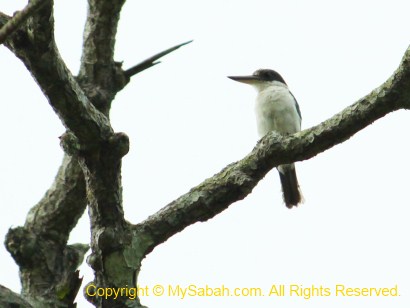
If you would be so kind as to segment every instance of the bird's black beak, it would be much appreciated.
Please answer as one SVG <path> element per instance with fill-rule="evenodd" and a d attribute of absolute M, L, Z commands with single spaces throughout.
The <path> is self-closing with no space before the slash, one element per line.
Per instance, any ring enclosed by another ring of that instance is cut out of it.
<path fill-rule="evenodd" d="M 246 76 L 229 76 L 227 77 L 235 81 L 248 84 L 254 84 L 261 80 L 260 79 L 258 76 L 250 75 Z"/>

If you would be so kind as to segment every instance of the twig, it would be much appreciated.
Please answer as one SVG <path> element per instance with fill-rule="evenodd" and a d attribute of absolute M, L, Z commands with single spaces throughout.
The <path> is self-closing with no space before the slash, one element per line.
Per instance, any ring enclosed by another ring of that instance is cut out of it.
<path fill-rule="evenodd" d="M 50 1 L 48 0 L 33 0 L 26 5 L 22 10 L 17 12 L 0 30 L 0 45 L 15 31 L 20 27 L 22 23 L 24 23 L 27 19 L 29 17 L 37 10 Z"/>
<path fill-rule="evenodd" d="M 125 76 L 130 77 L 131 77 L 151 67 L 160 63 L 162 62 L 158 61 L 157 60 L 170 53 L 185 45 L 186 45 L 192 42 L 194 40 L 190 40 L 190 41 L 185 42 L 175 46 L 167 49 L 151 57 L 132 67 L 128 69 L 124 72 Z"/>

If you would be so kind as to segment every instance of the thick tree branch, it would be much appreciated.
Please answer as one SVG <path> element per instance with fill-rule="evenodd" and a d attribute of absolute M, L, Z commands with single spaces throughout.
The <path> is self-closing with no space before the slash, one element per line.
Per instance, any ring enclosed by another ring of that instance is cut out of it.
<path fill-rule="evenodd" d="M 21 308 L 30 308 L 34 307 L 32 306 L 26 301 L 22 298 L 22 296 L 15 293 L 1 285 L 0 286 L 0 307 Z"/>
<path fill-rule="evenodd" d="M 80 279 L 77 270 L 89 248 L 88 245 L 66 245 L 70 233 L 85 210 L 86 204 L 85 186 L 83 173 L 76 160 L 66 155 L 52 186 L 38 204 L 30 210 L 24 227 L 19 227 L 9 230 L 5 243 L 7 249 L 11 254 L 20 268 L 20 275 L 25 296 L 32 303 L 43 307 L 54 306 L 57 302 L 64 306 L 68 306 L 73 303 L 82 279 Z"/>
<path fill-rule="evenodd" d="M 161 62 L 157 60 L 187 44 L 191 43 L 194 40 L 190 40 L 190 41 L 185 42 L 172 47 L 150 57 L 136 65 L 124 71 L 125 76 L 129 78 L 153 66 L 161 63 Z"/>
<path fill-rule="evenodd" d="M 114 53 L 116 38 L 116 34 L 121 10 L 125 0 L 116 1 L 104 0 L 88 0 L 88 9 L 86 22 L 83 35 L 83 45 L 80 69 L 77 79 L 87 96 L 96 108 L 108 117 L 111 104 L 117 92 L 124 88 L 130 79 L 125 76 L 121 67 L 122 63 L 114 61 Z"/>
<path fill-rule="evenodd" d="M 53 185 L 42 200 L 30 211 L 25 226 L 12 229 L 7 233 L 6 246 L 20 268 L 20 275 L 23 287 L 22 292 L 29 301 L 39 307 L 73 306 L 74 299 L 81 284 L 77 268 L 82 262 L 84 255 L 88 249 L 88 245 L 65 245 L 70 233 L 86 207 L 85 183 L 83 172 L 79 166 L 76 157 L 66 156 Z M 47 0 L 47 4 L 30 17 L 26 25 L 8 38 L 5 45 L 21 59 L 33 76 L 48 99 L 50 104 L 61 118 L 64 125 L 75 134 L 77 150 L 85 151 L 98 146 L 102 142 L 111 138 L 112 131 L 107 118 L 92 105 L 61 59 L 54 41 L 54 36 L 52 2 Z M 0 25 L 5 23 L 10 19 L 1 13 Z"/>
<path fill-rule="evenodd" d="M 79 76 L 79 79 L 86 84 L 93 84 L 104 89 L 115 89 L 116 83 L 113 77 L 119 75 L 116 71 L 118 67 L 114 61 L 114 51 L 118 24 L 120 17 L 120 12 L 125 0 L 114 1 L 108 0 L 88 0 L 88 11 L 86 23 L 83 36 L 83 51 Z M 119 84 L 125 81 L 120 79 Z"/>
<path fill-rule="evenodd" d="M 17 57 L 21 59 L 36 81 L 47 98 L 50 104 L 58 115 L 67 129 L 72 131 L 79 140 L 82 145 L 93 146 L 94 143 L 103 140 L 107 140 L 113 133 L 107 118 L 96 109 L 90 102 L 79 85 L 70 72 L 61 58 L 54 39 L 53 1 L 46 0 L 46 5 L 32 15 L 28 22 L 27 27 L 19 30 L 7 41 L 6 45 Z M 0 26 L 8 21 L 6 16 L 0 14 Z"/>
<path fill-rule="evenodd" d="M 70 233 L 77 223 L 78 219 L 82 216 L 87 205 L 85 184 L 84 175 L 76 159 L 67 155 L 66 154 L 55 178 L 54 182 L 51 187 L 37 205 L 30 210 L 25 223 L 25 227 L 32 232 L 47 239 L 51 239 L 60 245 L 65 245 L 68 239 Z"/>
<path fill-rule="evenodd" d="M 7 38 L 9 36 L 21 26 L 28 18 L 49 1 L 50 0 L 33 0 L 28 3 L 26 7 L 16 13 L 13 17 L 9 19 L 7 23 L 3 25 L 0 29 L 0 44 L 2 44 Z"/>
<path fill-rule="evenodd" d="M 397 110 L 410 108 L 410 47 L 406 52 L 399 68 L 384 84 L 366 96 L 333 117 L 314 127 L 290 136 L 281 136 L 273 132 L 261 139 L 251 153 L 240 161 L 229 165 L 217 174 L 206 180 L 141 223 L 135 226 L 136 233 L 142 234 L 148 253 L 156 246 L 195 222 L 208 220 L 224 210 L 233 203 L 246 197 L 263 177 L 273 168 L 279 165 L 308 159 L 348 139 L 362 129 L 389 113 Z"/>
<path fill-rule="evenodd" d="M 74 133 L 79 140 L 81 145 L 93 146 L 97 142 L 101 140 L 107 140 L 113 133 L 112 129 L 107 118 L 92 105 L 77 82 L 71 74 L 59 54 L 54 40 L 45 42 L 42 41 L 32 40 L 33 37 L 26 32 L 20 31 L 17 36 L 13 36 L 8 45 L 8 46 L 23 62 L 36 80 L 52 107 L 60 118 L 66 128 Z M 37 33 L 33 38 L 40 37 L 42 40 L 42 35 Z"/>
<path fill-rule="evenodd" d="M 74 305 L 74 300 L 81 284 L 82 280 L 79 276 L 78 267 L 82 264 L 84 256 L 89 248 L 89 245 L 79 244 L 59 246 L 56 242 L 43 236 L 39 236 L 23 227 L 17 227 L 8 231 L 5 242 L 7 249 L 12 255 L 16 262 L 19 266 L 22 285 L 22 294 L 26 300 L 36 307 L 70 307 Z"/>
<path fill-rule="evenodd" d="M 87 183 L 92 231 L 93 254 L 89 261 L 96 269 L 102 262 L 103 255 L 108 260 L 121 247 L 122 239 L 115 239 L 111 237 L 126 233 L 122 207 L 121 176 L 121 158 L 128 152 L 128 138 L 123 134 L 114 134 L 108 121 L 109 104 L 119 90 L 125 85 L 123 73 L 118 64 L 113 61 L 112 56 L 114 42 L 117 22 L 113 22 L 112 11 L 105 8 L 120 8 L 119 2 L 105 1 L 92 1 L 93 5 L 103 11 L 94 10 L 92 15 L 88 15 L 89 25 L 95 17 L 97 21 L 92 35 L 100 42 L 94 53 L 99 60 L 94 68 L 98 74 L 89 71 L 90 76 L 74 79 L 59 54 L 54 39 L 52 5 L 46 6 L 31 17 L 25 28 L 19 30 L 7 40 L 6 46 L 20 58 L 38 83 L 49 102 L 68 130 L 60 139 L 64 149 L 71 156 L 66 156 L 54 184 L 43 199 L 29 213 L 25 226 L 9 230 L 6 240 L 6 246 L 19 266 L 24 296 L 37 306 L 46 307 L 71 306 L 81 283 L 77 269 L 88 247 L 83 245 L 66 245 L 69 233 L 76 223 L 85 206 L 85 181 Z M 104 50 L 107 37 L 99 35 L 98 31 L 112 32 L 111 42 L 112 46 L 111 55 L 107 57 L 110 51 Z M 98 268 L 95 281 L 100 285 L 110 284 Z M 125 279 L 131 286 L 134 268 Z M 4 24 L 9 20 L 8 16 L 0 15 L 0 24 Z M 115 264 L 104 268 L 105 273 L 119 267 Z M 98 112 L 96 106 L 106 114 Z M 108 28 L 98 29 L 105 24 Z M 106 69 L 107 62 L 112 70 Z M 82 163 L 80 169 L 77 160 Z"/>
<path fill-rule="evenodd" d="M 81 282 L 77 269 L 88 249 L 87 245 L 66 245 L 70 232 L 77 222 L 86 205 L 85 188 L 86 182 L 92 233 L 92 255 L 87 260 L 96 273 L 94 282 L 99 286 L 119 286 L 132 285 L 140 266 L 140 259 L 132 260 L 129 256 L 141 253 L 139 244 L 133 241 L 133 232 L 125 221 L 122 208 L 121 159 L 128 151 L 128 139 L 126 135 L 113 133 L 108 117 L 111 102 L 118 91 L 122 89 L 129 80 L 119 63 L 114 62 L 113 57 L 116 30 L 123 1 L 105 1 L 89 0 L 90 7 L 84 37 L 82 64 L 79 76 L 75 79 L 65 65 L 58 52 L 54 38 L 53 2 L 49 1 L 28 20 L 26 25 L 7 38 L 6 45 L 25 64 L 67 129 L 66 133 L 61 137 L 61 144 L 67 154 L 53 185 L 43 198 L 29 213 L 25 226 L 10 229 L 6 238 L 6 246 L 20 268 L 24 297 L 35 306 L 47 307 L 72 306 Z M 126 303 L 130 306 L 139 306 L 139 301 L 112 301 L 112 307 Z M 11 19 L 0 13 L 0 26 Z M 156 56 L 158 58 L 178 48 L 184 43 Z M 99 298 L 96 305 L 104 305 Z"/>

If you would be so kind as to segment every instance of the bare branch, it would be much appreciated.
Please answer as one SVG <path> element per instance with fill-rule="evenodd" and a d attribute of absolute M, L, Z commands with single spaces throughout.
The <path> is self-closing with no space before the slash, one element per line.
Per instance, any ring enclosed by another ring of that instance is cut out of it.
<path fill-rule="evenodd" d="M 27 308 L 32 308 L 32 304 L 31 306 L 27 301 L 25 301 L 21 295 L 17 294 L 1 285 L 0 286 L 0 306 L 3 307 Z"/>
<path fill-rule="evenodd" d="M 84 255 L 88 249 L 88 245 L 67 245 L 67 240 L 71 231 L 86 207 L 85 181 L 83 171 L 78 164 L 77 157 L 66 156 L 53 185 L 42 199 L 28 214 L 25 226 L 9 230 L 5 243 L 7 248 L 20 268 L 20 275 L 25 296 L 32 303 L 40 307 L 72 306 L 81 282 L 77 268 L 82 262 Z M 98 111 L 88 98 L 59 55 L 54 38 L 53 1 L 46 1 L 46 5 L 33 14 L 25 26 L 17 30 L 14 35 L 9 37 L 4 44 L 23 62 L 34 78 L 47 98 L 50 104 L 62 121 L 66 128 L 74 134 L 79 151 L 99 146 L 113 134 L 108 118 Z M 0 13 L 0 25 L 7 23 L 8 17 Z"/>
<path fill-rule="evenodd" d="M 67 241 L 70 233 L 85 210 L 87 205 L 85 182 L 83 173 L 78 163 L 76 158 L 65 155 L 61 165 L 56 176 L 53 184 L 36 206 L 32 208 L 27 216 L 25 227 L 32 232 L 40 236 L 48 237 L 52 234 L 53 240 L 63 246 Z"/>
<path fill-rule="evenodd" d="M 0 30 L 0 45 L 16 30 L 32 15 L 39 9 L 48 2 L 51 2 L 48 0 L 32 0 L 20 11 L 19 11 L 11 18 L 8 21 Z"/>
<path fill-rule="evenodd" d="M 107 0 L 88 0 L 88 10 L 86 23 L 83 36 L 83 50 L 79 75 L 80 79 L 85 80 L 85 83 L 93 83 L 98 86 L 112 88 L 111 81 L 107 76 L 111 76 L 114 72 L 115 67 L 114 58 L 114 51 L 118 24 L 121 10 L 125 0 L 119 0 L 115 1 Z"/>
<path fill-rule="evenodd" d="M 107 140 L 113 133 L 112 129 L 107 118 L 93 106 L 78 83 L 72 75 L 61 58 L 54 39 L 53 16 L 53 1 L 47 0 L 46 5 L 30 18 L 30 31 L 26 29 L 21 29 L 4 44 L 23 62 L 34 78 L 47 98 L 50 104 L 59 117 L 66 128 L 74 133 L 79 140 L 80 144 L 89 146 L 91 147 L 102 140 Z M 0 22 L 4 21 L 4 16 L 0 14 Z"/>
<path fill-rule="evenodd" d="M 47 42 L 47 46 L 36 44 L 31 44 L 27 37 L 22 35 L 11 41 L 10 47 L 23 62 L 29 70 L 39 85 L 54 110 L 60 118 L 65 127 L 76 135 L 82 145 L 92 146 L 96 143 L 109 138 L 113 132 L 108 119 L 92 105 L 77 82 L 74 78 L 62 59 L 59 54 L 54 40 Z M 31 48 L 19 49 L 22 40 Z"/>
<path fill-rule="evenodd" d="M 126 77 L 131 77 L 151 67 L 160 63 L 162 62 L 158 61 L 157 60 L 170 53 L 178 49 L 183 46 L 188 44 L 192 42 L 194 40 L 190 40 L 190 41 L 185 42 L 167 49 L 157 54 L 156 54 L 151 57 L 132 67 L 128 69 L 124 72 Z"/>
<path fill-rule="evenodd" d="M 281 136 L 273 132 L 261 139 L 251 153 L 243 159 L 228 166 L 214 176 L 206 180 L 141 223 L 135 226 L 136 231 L 148 238 L 147 242 L 147 254 L 155 247 L 188 226 L 199 221 L 206 221 L 229 207 L 232 203 L 242 199 L 247 196 L 261 179 L 273 168 L 279 165 L 308 159 L 346 140 L 362 129 L 389 113 L 397 110 L 410 108 L 410 47 L 406 52 L 399 68 L 383 85 L 373 91 L 368 95 L 329 119 L 314 127 L 290 136 Z"/>
<path fill-rule="evenodd" d="M 42 199 L 29 211 L 24 227 L 11 228 L 7 234 L 5 244 L 7 249 L 20 267 L 20 275 L 23 287 L 23 292 L 29 290 L 25 298 L 34 297 L 31 302 L 42 303 L 41 306 L 48 307 L 42 301 L 46 299 L 54 298 L 58 295 L 57 302 L 63 302 L 66 306 L 73 302 L 82 280 L 79 276 L 77 269 L 82 262 L 85 253 L 89 249 L 89 245 L 66 245 L 69 235 L 86 208 L 86 197 L 84 175 L 75 158 L 70 157 L 66 155 L 53 184 Z M 56 266 L 48 266 L 55 263 Z"/>

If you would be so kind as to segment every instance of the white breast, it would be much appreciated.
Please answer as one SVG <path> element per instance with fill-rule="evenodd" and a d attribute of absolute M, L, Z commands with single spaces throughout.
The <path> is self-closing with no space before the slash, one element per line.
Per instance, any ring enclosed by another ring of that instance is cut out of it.
<path fill-rule="evenodd" d="M 294 98 L 285 84 L 278 82 L 273 82 L 257 88 L 258 94 L 256 101 L 256 107 L 255 107 L 258 132 L 261 137 L 273 130 L 274 130 L 282 134 L 288 134 L 295 133 L 301 130 L 301 120 L 296 108 L 296 103 Z"/>

